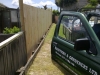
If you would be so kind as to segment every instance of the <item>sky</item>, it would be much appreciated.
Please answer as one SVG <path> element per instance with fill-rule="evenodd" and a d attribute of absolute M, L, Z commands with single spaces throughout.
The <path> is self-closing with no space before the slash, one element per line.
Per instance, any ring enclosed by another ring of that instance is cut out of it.
<path fill-rule="evenodd" d="M 55 0 L 23 0 L 24 3 L 29 5 L 34 6 L 39 8 L 43 8 L 44 5 L 47 5 L 48 9 L 49 8 L 53 7 L 51 8 L 57 10 L 57 6 L 55 4 Z M 7 6 L 11 8 L 17 8 L 19 5 L 18 0 L 0 0 L 0 3 L 2 3 Z"/>

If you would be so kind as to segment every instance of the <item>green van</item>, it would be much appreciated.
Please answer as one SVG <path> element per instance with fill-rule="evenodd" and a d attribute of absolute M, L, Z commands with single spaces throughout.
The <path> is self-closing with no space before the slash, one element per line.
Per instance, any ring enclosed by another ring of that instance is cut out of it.
<path fill-rule="evenodd" d="M 96 13 L 88 13 L 87 17 L 83 14 L 79 12 L 66 11 L 62 11 L 59 17 L 59 19 L 55 29 L 55 33 L 54 34 L 51 45 L 51 58 L 57 62 L 65 68 L 67 69 L 70 68 L 74 74 L 83 75 L 100 75 L 100 14 Z"/>

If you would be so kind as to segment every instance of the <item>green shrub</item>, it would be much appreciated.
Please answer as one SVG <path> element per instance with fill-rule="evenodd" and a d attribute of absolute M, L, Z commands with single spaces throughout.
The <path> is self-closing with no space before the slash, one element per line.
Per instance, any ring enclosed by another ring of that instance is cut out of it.
<path fill-rule="evenodd" d="M 86 8 L 95 8 L 97 6 L 92 6 L 90 3 L 85 6 L 83 7 Z"/>
<path fill-rule="evenodd" d="M 53 15 L 57 16 L 61 13 L 57 10 L 53 10 L 52 13 L 53 11 Z"/>
<path fill-rule="evenodd" d="M 88 1 L 92 6 L 96 6 L 98 4 L 98 0 L 88 0 Z"/>
<path fill-rule="evenodd" d="M 83 7 L 86 8 L 95 8 L 97 5 L 98 4 L 98 0 L 88 0 L 88 4 L 85 6 Z"/>
<path fill-rule="evenodd" d="M 20 28 L 19 28 L 15 26 L 12 28 L 6 28 L 8 27 L 4 28 L 3 33 L 6 34 L 14 34 L 20 31 Z"/>

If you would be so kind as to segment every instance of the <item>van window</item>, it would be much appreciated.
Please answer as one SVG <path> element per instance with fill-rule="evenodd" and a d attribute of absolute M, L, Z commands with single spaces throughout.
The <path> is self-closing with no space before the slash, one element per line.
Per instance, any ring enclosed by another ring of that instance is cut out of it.
<path fill-rule="evenodd" d="M 71 43 L 74 43 L 76 39 L 85 38 L 87 37 L 86 30 L 85 30 L 81 21 L 78 17 L 74 16 L 63 16 L 61 20 L 61 23 L 60 24 L 58 36 L 62 39 L 63 39 Z"/>
<path fill-rule="evenodd" d="M 100 24 L 100 17 L 94 16 L 92 16 L 89 21 L 89 22 L 92 28 L 95 24 Z"/>
<path fill-rule="evenodd" d="M 92 16 L 89 21 L 90 24 L 98 38 L 100 41 L 100 17 L 98 16 Z"/>

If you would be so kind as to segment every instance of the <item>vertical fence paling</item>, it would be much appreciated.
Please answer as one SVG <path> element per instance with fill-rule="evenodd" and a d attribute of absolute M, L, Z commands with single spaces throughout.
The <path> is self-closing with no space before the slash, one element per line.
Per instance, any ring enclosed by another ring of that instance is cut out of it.
<path fill-rule="evenodd" d="M 8 43 L 4 46 L 2 45 L 3 46 L 2 49 L 0 44 L 0 75 L 15 75 L 16 71 L 20 68 L 26 64 L 27 60 L 27 55 L 25 45 L 25 38 L 24 34 L 21 34 L 21 35 L 12 41 L 11 40 L 7 42 L 10 42 Z"/>
<path fill-rule="evenodd" d="M 51 18 L 52 14 L 50 13 L 52 13 L 51 10 L 46 10 L 38 8 L 24 4 L 23 3 L 24 9 L 23 7 L 24 11 L 24 14 L 23 12 L 24 16 L 24 21 L 25 27 L 26 39 L 26 43 L 27 49 L 28 59 L 31 55 L 32 51 L 36 49 L 37 46 L 41 40 L 41 39 L 43 36 L 47 31 L 50 26 L 52 21 L 51 22 Z"/>

